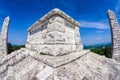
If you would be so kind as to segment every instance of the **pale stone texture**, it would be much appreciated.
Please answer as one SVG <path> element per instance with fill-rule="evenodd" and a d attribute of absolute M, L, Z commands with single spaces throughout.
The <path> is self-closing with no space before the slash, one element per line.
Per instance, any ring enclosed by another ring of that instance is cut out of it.
<path fill-rule="evenodd" d="M 109 10 L 108 11 L 108 16 L 110 24 L 111 31 L 112 45 L 112 58 L 119 62 L 120 62 L 120 28 L 116 17 L 113 11 Z"/>
<path fill-rule="evenodd" d="M 42 18 L 39 20 L 28 29 L 28 33 L 29 33 L 27 41 L 26 48 L 38 51 L 39 52 L 45 52 L 43 53 L 55 56 L 59 56 L 67 54 L 72 52 L 79 51 L 83 50 L 83 45 L 81 43 L 79 31 L 79 26 L 78 22 L 77 22 L 70 17 L 66 14 L 60 10 L 56 8 L 55 8 Z"/>
<path fill-rule="evenodd" d="M 54 72 L 54 76 L 58 77 L 57 78 L 57 80 L 119 80 L 120 78 L 120 76 L 117 74 L 120 74 L 120 64 L 119 64 L 114 61 L 107 59 L 106 58 L 95 54 L 91 52 L 78 59 L 77 60 L 65 65 L 59 67 L 55 69 L 54 70 L 55 74 Z M 114 68 L 113 66 L 114 64 Z"/>
<path fill-rule="evenodd" d="M 100 56 L 96 54 L 89 51 L 84 50 L 79 52 L 69 54 L 62 56 L 58 56 L 40 55 L 35 51 L 30 50 L 26 49 L 23 49 L 16 51 L 5 57 L 0 63 L 0 80 L 120 80 L 120 64 L 119 64 L 115 61 L 111 59 L 105 58 L 104 56 Z"/>
<path fill-rule="evenodd" d="M 8 33 L 8 29 L 9 21 L 10 21 L 9 17 L 6 17 L 4 20 L 4 21 L 1 32 L 0 39 L 0 59 L 2 59 L 6 54 L 7 56 L 7 47 Z"/>
<path fill-rule="evenodd" d="M 48 13 L 49 15 L 45 17 L 40 20 L 43 21 L 39 26 L 43 23 L 45 27 L 32 27 L 29 28 L 29 32 L 27 41 L 26 48 L 21 48 L 21 49 L 11 53 L 11 54 L 5 56 L 0 62 L 0 80 L 120 80 L 120 64 L 118 63 L 113 59 L 109 59 L 91 52 L 88 50 L 82 50 L 82 45 L 80 41 L 82 41 L 80 39 L 79 28 L 77 27 L 78 24 L 71 19 L 72 20 L 67 20 L 72 22 L 70 25 L 67 21 L 68 25 L 65 20 L 59 16 L 55 16 L 51 18 L 55 18 L 51 20 L 49 20 L 53 23 L 47 24 L 45 23 L 47 22 L 49 23 L 48 17 L 52 15 L 50 14 Z M 37 50 L 46 51 L 45 54 L 40 54 L 40 51 Z M 59 24 L 61 29 L 56 28 L 56 23 Z M 56 13 L 60 13 L 58 9 L 55 9 Z M 44 21 L 44 18 L 47 18 L 47 21 Z M 72 25 L 73 23 L 76 25 L 76 27 Z M 47 29 L 46 25 L 50 27 Z M 37 23 L 33 25 L 38 25 L 38 22 Z M 34 31 L 30 32 L 32 28 L 33 30 Z M 55 20 L 55 23 L 52 22 Z M 65 18 L 65 14 L 63 17 Z M 54 27 L 52 26 L 54 23 Z M 65 25 L 63 26 L 64 23 Z"/>

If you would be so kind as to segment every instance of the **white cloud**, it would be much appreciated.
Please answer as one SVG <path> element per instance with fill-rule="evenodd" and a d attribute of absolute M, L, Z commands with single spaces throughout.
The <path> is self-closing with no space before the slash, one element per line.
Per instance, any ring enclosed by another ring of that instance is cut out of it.
<path fill-rule="evenodd" d="M 96 40 L 98 41 L 102 40 L 102 37 L 98 37 Z"/>
<path fill-rule="evenodd" d="M 92 22 L 84 21 L 80 21 L 81 26 L 84 27 L 91 28 L 104 29 L 108 29 L 109 27 L 109 25 L 105 23 L 101 22 Z"/>

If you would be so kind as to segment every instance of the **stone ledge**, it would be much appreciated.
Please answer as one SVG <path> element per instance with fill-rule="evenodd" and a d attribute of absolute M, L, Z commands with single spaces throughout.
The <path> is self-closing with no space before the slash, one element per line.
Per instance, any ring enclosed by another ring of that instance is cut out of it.
<path fill-rule="evenodd" d="M 76 60 L 90 52 L 89 50 L 85 50 L 78 52 L 71 53 L 67 55 L 61 56 L 56 56 L 58 57 L 46 55 L 41 55 L 37 54 L 37 52 L 23 48 L 23 49 L 17 51 L 12 53 L 13 54 L 8 55 L 1 61 L 0 66 L 0 74 L 1 74 L 7 71 L 8 67 L 11 66 L 12 66 L 18 63 L 23 60 L 29 56 L 36 60 L 45 64 L 54 68 L 56 68 L 60 66 L 64 65 Z"/>
<path fill-rule="evenodd" d="M 45 55 L 35 56 L 35 58 L 37 58 L 38 60 L 38 58 L 46 64 L 49 65 L 54 68 L 64 65 L 76 60 L 77 59 L 85 55 L 91 51 L 88 50 L 83 50 L 79 52 L 75 52 L 62 56 L 58 56 L 54 57 L 56 56 L 51 56 Z M 31 55 L 32 55 L 32 54 L 31 53 Z M 33 56 L 34 56 L 34 55 L 33 54 Z"/>
<path fill-rule="evenodd" d="M 83 45 L 69 45 L 63 44 L 65 45 L 61 44 L 53 44 L 49 45 L 45 44 L 43 45 L 26 45 L 27 50 L 28 49 L 33 50 L 40 53 L 40 52 L 44 52 L 46 54 L 53 56 L 60 56 L 68 54 L 74 52 L 76 52 L 78 49 L 78 47 L 80 51 L 83 50 Z"/>

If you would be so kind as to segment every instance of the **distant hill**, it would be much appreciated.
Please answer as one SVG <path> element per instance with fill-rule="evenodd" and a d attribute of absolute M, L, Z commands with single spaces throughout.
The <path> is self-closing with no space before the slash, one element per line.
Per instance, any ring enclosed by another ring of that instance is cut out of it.
<path fill-rule="evenodd" d="M 12 45 L 12 49 L 13 51 L 17 50 L 21 48 L 24 48 L 26 46 L 24 45 Z"/>
<path fill-rule="evenodd" d="M 92 45 L 84 45 L 84 49 L 87 49 L 96 48 L 109 47 L 113 44 L 110 42 L 108 43 L 104 43 Z"/>
<path fill-rule="evenodd" d="M 103 43 L 99 44 L 91 45 L 88 46 L 84 46 L 84 49 L 89 49 L 90 51 L 100 55 L 106 56 L 107 58 L 111 58 L 112 57 L 111 52 L 111 43 Z"/>

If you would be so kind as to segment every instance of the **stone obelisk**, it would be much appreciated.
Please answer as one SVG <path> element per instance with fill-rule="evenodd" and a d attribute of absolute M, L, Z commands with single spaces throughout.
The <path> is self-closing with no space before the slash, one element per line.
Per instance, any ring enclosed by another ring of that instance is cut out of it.
<path fill-rule="evenodd" d="M 118 22 L 114 12 L 112 10 L 108 10 L 108 16 L 111 30 L 112 46 L 112 58 L 116 60 L 118 62 L 120 62 L 120 30 Z"/>
<path fill-rule="evenodd" d="M 4 57 L 6 54 L 7 56 L 7 48 L 8 34 L 8 27 L 10 19 L 9 16 L 5 18 L 3 24 L 0 37 L 0 59 Z"/>

